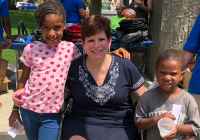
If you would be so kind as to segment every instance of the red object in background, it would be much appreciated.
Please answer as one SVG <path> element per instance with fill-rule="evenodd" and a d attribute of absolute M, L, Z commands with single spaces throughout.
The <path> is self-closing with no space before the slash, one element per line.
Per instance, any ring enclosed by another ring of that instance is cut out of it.
<path fill-rule="evenodd" d="M 66 29 L 70 38 L 70 41 L 73 42 L 81 41 L 81 25 L 80 24 L 77 24 L 67 27 L 67 29 Z"/>

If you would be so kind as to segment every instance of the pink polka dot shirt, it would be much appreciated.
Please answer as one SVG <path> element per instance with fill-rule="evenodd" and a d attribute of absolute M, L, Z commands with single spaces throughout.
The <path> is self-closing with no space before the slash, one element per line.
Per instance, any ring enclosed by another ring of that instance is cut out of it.
<path fill-rule="evenodd" d="M 77 47 L 71 42 L 62 41 L 62 42 L 55 46 L 48 46 L 47 44 L 40 42 L 32 43 L 26 46 L 20 58 L 25 65 L 31 68 L 29 77 L 25 85 L 24 92 L 21 99 L 24 101 L 23 108 L 29 110 L 39 113 L 58 113 L 61 106 L 62 106 L 64 98 L 64 87 L 68 73 L 68 71 L 72 61 L 76 59 L 81 56 L 81 54 Z"/>

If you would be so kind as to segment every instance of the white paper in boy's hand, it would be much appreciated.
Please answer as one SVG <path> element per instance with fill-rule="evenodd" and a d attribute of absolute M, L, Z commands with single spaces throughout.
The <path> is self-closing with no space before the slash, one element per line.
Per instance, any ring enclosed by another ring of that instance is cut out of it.
<path fill-rule="evenodd" d="M 9 131 L 7 133 L 13 138 L 15 138 L 18 133 L 21 132 L 21 124 L 17 121 L 15 121 L 15 126 L 18 128 L 16 129 L 13 127 L 11 127 Z"/>
<path fill-rule="evenodd" d="M 176 120 L 174 120 L 174 123 L 177 124 L 181 110 L 182 106 L 183 105 L 173 104 L 172 111 L 171 113 L 176 117 Z"/>

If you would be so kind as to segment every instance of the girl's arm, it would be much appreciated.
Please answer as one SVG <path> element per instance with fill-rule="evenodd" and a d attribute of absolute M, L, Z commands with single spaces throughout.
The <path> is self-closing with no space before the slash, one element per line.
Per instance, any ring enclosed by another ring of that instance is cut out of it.
<path fill-rule="evenodd" d="M 113 54 L 121 58 L 129 59 L 130 61 L 130 53 L 128 51 L 123 48 L 120 48 L 114 51 L 110 52 L 110 54 Z"/>
<path fill-rule="evenodd" d="M 13 107 L 15 108 L 24 103 L 23 102 L 23 101 L 20 100 L 21 94 L 22 94 L 24 90 L 23 89 L 25 85 L 27 80 L 28 80 L 30 72 L 30 67 L 27 67 L 25 64 L 23 67 L 23 72 L 21 77 L 18 83 L 17 90 L 13 95 L 12 98 L 14 102 L 14 106 Z"/>
<path fill-rule="evenodd" d="M 25 88 L 24 87 L 25 85 L 27 80 L 28 80 L 30 72 L 30 67 L 29 67 L 25 65 L 23 65 L 23 72 L 21 77 L 18 83 L 17 89 Z"/>
<path fill-rule="evenodd" d="M 22 122 L 20 118 L 19 112 L 19 108 L 18 106 L 24 103 L 23 102 L 23 101 L 20 100 L 21 94 L 23 93 L 23 89 L 27 80 L 29 77 L 30 71 L 30 67 L 27 67 L 25 64 L 23 67 L 23 72 L 21 77 L 19 81 L 17 89 L 19 89 L 13 94 L 13 98 L 12 96 L 14 102 L 13 109 L 9 118 L 9 126 L 11 126 L 15 128 L 16 128 L 15 123 L 15 122 L 17 119 L 22 126 Z"/>

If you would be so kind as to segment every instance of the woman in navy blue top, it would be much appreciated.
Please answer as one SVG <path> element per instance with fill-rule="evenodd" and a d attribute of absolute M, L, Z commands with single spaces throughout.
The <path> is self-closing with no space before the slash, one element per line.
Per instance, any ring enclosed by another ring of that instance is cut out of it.
<path fill-rule="evenodd" d="M 133 118 L 134 114 L 134 109 L 131 100 L 131 96 L 132 94 L 137 101 L 146 90 L 143 84 L 145 81 L 131 61 L 126 59 L 122 59 L 116 56 L 107 53 L 111 44 L 110 28 L 109 25 L 110 21 L 106 18 L 98 15 L 94 15 L 82 21 L 81 35 L 82 33 L 82 45 L 84 50 L 87 54 L 72 62 L 67 79 L 66 86 L 67 95 L 71 93 L 73 100 L 72 114 L 64 121 L 61 139 L 64 140 L 102 140 L 107 140 L 111 139 L 116 140 L 134 140 L 136 136 L 136 129 Z"/>

